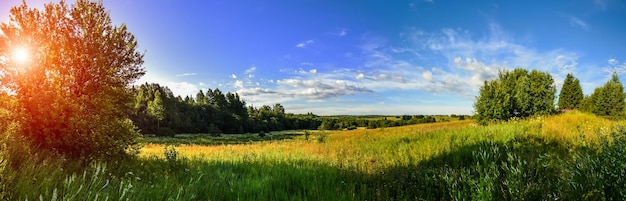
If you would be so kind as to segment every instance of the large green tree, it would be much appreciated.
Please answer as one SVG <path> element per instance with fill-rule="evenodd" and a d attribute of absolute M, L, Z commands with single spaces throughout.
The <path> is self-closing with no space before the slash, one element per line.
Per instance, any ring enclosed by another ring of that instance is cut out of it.
<path fill-rule="evenodd" d="M 127 117 L 133 106 L 127 103 L 132 102 L 129 86 L 145 72 L 143 68 L 143 54 L 137 51 L 137 41 L 124 24 L 117 26 L 113 25 L 108 13 L 100 2 L 92 2 L 85 0 L 78 0 L 71 6 L 62 0 L 58 3 L 47 3 L 43 9 L 30 8 L 25 3 L 10 10 L 10 21 L 1 25 L 0 42 L 0 86 L 7 91 L 17 100 L 11 112 L 20 126 L 20 133 L 31 140 L 35 147 L 63 154 L 70 157 L 83 159 L 106 158 L 124 153 L 135 141 L 137 135 L 132 122 Z M 12 56 L 19 52 L 29 58 Z"/>
<path fill-rule="evenodd" d="M 626 108 L 626 103 L 625 101 L 626 95 L 624 92 L 624 88 L 616 72 L 615 71 L 612 75 L 610 80 L 601 87 L 595 89 L 593 94 L 589 96 L 584 98 L 583 103 L 581 109 L 584 111 L 591 112 L 597 115 L 602 116 L 619 116 L 624 115 L 624 111 Z"/>
<path fill-rule="evenodd" d="M 498 79 L 489 81 L 485 81 L 483 86 L 479 89 L 479 94 L 474 105 L 477 121 L 482 124 L 486 123 L 490 121 L 505 120 L 516 117 L 522 118 L 534 115 L 542 115 L 554 113 L 554 100 L 556 91 L 553 80 L 550 74 L 534 70 L 530 72 L 525 69 L 518 68 L 511 71 L 503 71 L 499 73 Z"/>
<path fill-rule="evenodd" d="M 583 92 L 578 79 L 574 77 L 571 73 L 567 74 L 567 75 L 559 95 L 558 108 L 561 109 L 579 109 L 580 105 L 583 98 Z"/>

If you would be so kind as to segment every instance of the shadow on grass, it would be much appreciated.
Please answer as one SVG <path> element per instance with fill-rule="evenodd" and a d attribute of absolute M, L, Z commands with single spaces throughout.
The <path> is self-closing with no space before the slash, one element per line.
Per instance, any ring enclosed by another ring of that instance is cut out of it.
<path fill-rule="evenodd" d="M 522 137 L 506 143 L 483 142 L 473 145 L 460 147 L 454 151 L 437 156 L 415 165 L 388 168 L 381 173 L 368 178 L 368 186 L 382 187 L 381 192 L 388 193 L 381 196 L 394 200 L 412 200 L 416 199 L 435 200 L 589 200 L 625 200 L 626 192 L 623 188 L 626 183 L 626 156 L 624 150 L 626 142 L 623 137 L 611 143 L 603 142 L 601 146 L 602 151 L 587 148 L 575 149 L 569 149 L 562 145 L 552 142 L 547 142 L 540 138 Z"/>

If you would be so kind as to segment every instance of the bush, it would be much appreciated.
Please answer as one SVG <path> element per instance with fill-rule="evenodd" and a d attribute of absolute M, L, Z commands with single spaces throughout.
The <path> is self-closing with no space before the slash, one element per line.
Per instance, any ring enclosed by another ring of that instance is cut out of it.
<path fill-rule="evenodd" d="M 318 136 L 317 141 L 319 143 L 325 143 L 325 141 L 327 136 L 326 132 L 322 131 Z"/>
<path fill-rule="evenodd" d="M 166 160 L 167 161 L 171 163 L 175 163 L 177 160 L 178 152 L 175 148 L 174 146 L 169 146 L 169 145 L 164 147 L 164 156 Z"/>
<path fill-rule="evenodd" d="M 267 134 L 263 131 L 260 131 L 258 134 L 259 137 L 265 137 L 266 135 Z"/>
<path fill-rule="evenodd" d="M 305 138 L 308 142 L 310 136 L 310 132 L 307 130 L 304 131 Z"/>

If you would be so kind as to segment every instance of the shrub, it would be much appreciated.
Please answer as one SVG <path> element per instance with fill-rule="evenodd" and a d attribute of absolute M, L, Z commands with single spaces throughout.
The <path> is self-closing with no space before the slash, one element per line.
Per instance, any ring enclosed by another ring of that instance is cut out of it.
<path fill-rule="evenodd" d="M 318 136 L 317 141 L 319 143 L 325 143 L 327 135 L 326 132 L 322 131 Z"/>

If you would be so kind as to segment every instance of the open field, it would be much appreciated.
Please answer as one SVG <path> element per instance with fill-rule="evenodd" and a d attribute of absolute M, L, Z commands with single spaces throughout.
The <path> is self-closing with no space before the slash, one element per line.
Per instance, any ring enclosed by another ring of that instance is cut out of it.
<path fill-rule="evenodd" d="M 541 117 L 481 127 L 468 120 L 415 125 L 380 129 L 361 129 L 346 131 L 294 131 L 270 134 L 262 138 L 255 134 L 239 135 L 224 135 L 220 137 L 180 135 L 175 138 L 145 138 L 145 144 L 137 158 L 107 164 L 103 163 L 91 164 L 86 170 L 61 164 L 57 161 L 49 160 L 28 166 L 10 176 L 29 179 L 15 181 L 15 199 L 76 199 L 115 200 L 119 199 L 138 200 L 419 200 L 457 200 L 461 199 L 496 200 L 509 200 L 528 199 L 533 200 L 624 199 L 626 195 L 626 155 L 624 151 L 626 129 L 621 122 L 611 121 L 583 113 L 572 112 L 550 117 Z"/>

